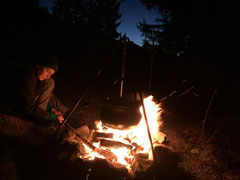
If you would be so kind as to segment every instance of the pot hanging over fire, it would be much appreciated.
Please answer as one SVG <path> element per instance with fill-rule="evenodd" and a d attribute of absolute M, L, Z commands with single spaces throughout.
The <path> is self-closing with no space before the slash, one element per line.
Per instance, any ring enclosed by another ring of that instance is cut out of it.
<path fill-rule="evenodd" d="M 130 98 L 123 98 L 120 97 L 116 98 L 112 98 L 107 100 L 104 104 L 102 109 L 100 113 L 100 117 L 103 122 L 109 126 L 113 128 L 122 129 L 129 128 L 129 126 L 133 126 L 138 124 L 138 123 L 141 119 L 141 114 L 139 110 L 140 106 L 140 104 L 136 99 Z"/>
<path fill-rule="evenodd" d="M 127 42 L 126 33 L 123 38 L 123 49 L 122 68 L 120 84 L 120 97 L 118 96 L 109 98 L 111 97 L 109 96 L 107 97 L 100 114 L 101 120 L 106 124 L 115 128 L 129 128 L 129 126 L 131 126 L 135 125 L 139 122 L 141 118 L 141 114 L 139 110 L 139 106 L 137 102 L 136 93 L 130 93 L 135 96 L 124 95 L 124 98 L 123 95 L 123 90 L 125 77 L 126 57 L 126 50 Z"/>

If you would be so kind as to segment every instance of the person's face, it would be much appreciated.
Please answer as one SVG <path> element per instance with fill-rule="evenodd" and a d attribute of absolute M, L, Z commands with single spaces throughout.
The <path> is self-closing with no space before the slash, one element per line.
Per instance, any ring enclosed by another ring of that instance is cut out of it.
<path fill-rule="evenodd" d="M 54 70 L 48 67 L 40 66 L 38 68 L 38 79 L 41 81 L 48 79 L 52 76 L 50 75 L 52 75 L 56 72 Z"/>

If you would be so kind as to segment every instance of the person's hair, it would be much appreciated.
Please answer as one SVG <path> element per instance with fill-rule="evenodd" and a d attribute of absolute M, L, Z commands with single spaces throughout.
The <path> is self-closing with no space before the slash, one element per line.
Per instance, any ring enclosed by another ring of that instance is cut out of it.
<path fill-rule="evenodd" d="M 56 56 L 54 55 L 46 55 L 48 56 L 43 56 L 39 57 L 36 63 L 36 65 L 48 67 L 52 69 L 56 72 L 58 69 L 58 60 Z"/>

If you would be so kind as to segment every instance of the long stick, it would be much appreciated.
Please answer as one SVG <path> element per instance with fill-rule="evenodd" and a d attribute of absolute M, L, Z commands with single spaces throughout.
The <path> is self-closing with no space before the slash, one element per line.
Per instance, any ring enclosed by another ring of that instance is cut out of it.
<path fill-rule="evenodd" d="M 154 58 L 154 42 L 153 40 L 152 49 L 151 59 L 150 68 L 149 81 L 149 90 L 148 88 L 149 92 L 151 91 L 152 79 L 153 64 Z"/>
<path fill-rule="evenodd" d="M 154 151 L 152 139 L 149 126 L 147 118 L 146 111 L 143 100 L 141 91 L 139 94 L 140 94 L 140 99 L 142 104 L 144 117 L 145 119 L 147 129 L 148 133 L 148 135 L 151 146 L 153 158 L 154 161 L 155 158 Z"/>
<path fill-rule="evenodd" d="M 208 106 L 205 116 L 205 119 L 204 117 L 202 128 L 201 133 L 199 137 L 200 140 L 202 136 L 204 130 L 205 124 L 207 120 L 208 115 L 210 108 L 211 105 L 214 97 L 217 92 L 218 88 L 218 86 L 217 86 L 214 91 L 212 95 L 209 103 Z"/>
<path fill-rule="evenodd" d="M 120 97 L 124 96 L 123 95 L 123 87 L 124 83 L 125 73 L 126 59 L 126 48 L 127 44 L 126 39 L 126 34 L 124 34 L 123 39 L 124 43 L 123 41 L 124 45 L 123 50 L 123 56 L 122 67 L 121 82 L 120 93 Z"/>
<path fill-rule="evenodd" d="M 155 155 L 153 145 L 152 139 L 149 126 L 147 118 L 146 111 L 144 104 L 143 97 L 142 99 L 142 94 L 140 91 L 139 95 L 140 93 L 140 99 L 142 104 L 144 117 L 145 119 L 147 130 L 148 131 L 148 135 L 151 146 L 153 158 L 153 162 L 155 162 Z M 153 180 L 156 180 L 155 174 L 153 169 L 151 170 L 152 174 Z M 156 165 L 156 163 L 153 164 Z"/>

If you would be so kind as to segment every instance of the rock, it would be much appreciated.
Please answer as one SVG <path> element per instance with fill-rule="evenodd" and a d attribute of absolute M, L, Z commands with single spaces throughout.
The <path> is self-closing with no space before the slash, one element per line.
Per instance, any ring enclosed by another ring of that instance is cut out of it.
<path fill-rule="evenodd" d="M 199 150 L 195 148 L 191 150 L 191 153 L 195 154 L 199 154 Z"/>

